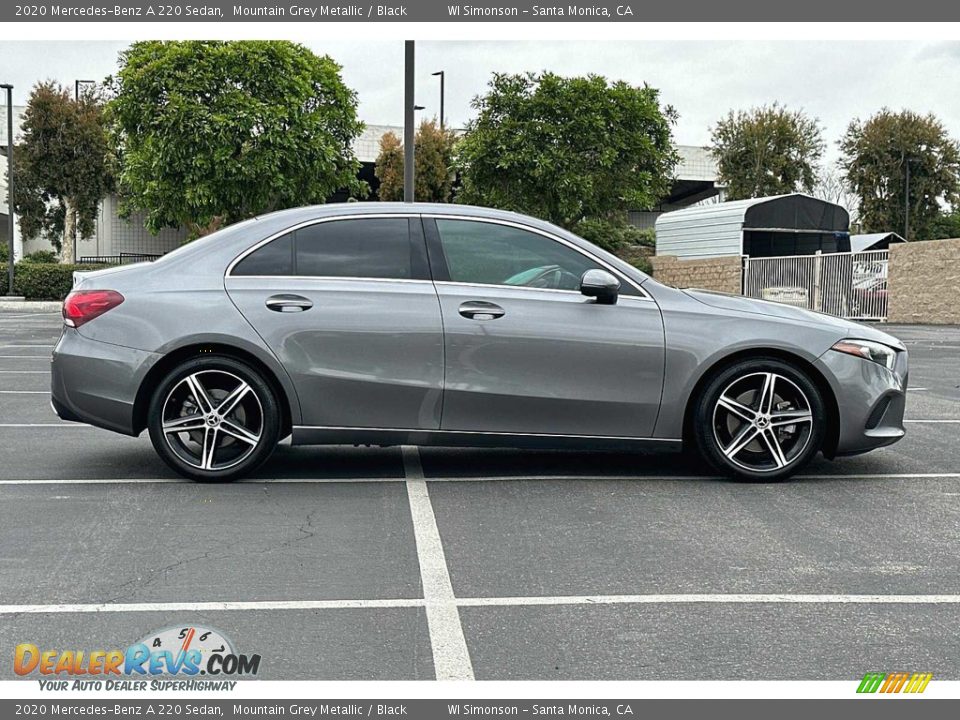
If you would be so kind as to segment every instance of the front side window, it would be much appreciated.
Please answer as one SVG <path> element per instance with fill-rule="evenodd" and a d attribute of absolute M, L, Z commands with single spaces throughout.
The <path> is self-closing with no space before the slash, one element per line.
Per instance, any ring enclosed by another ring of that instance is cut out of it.
<path fill-rule="evenodd" d="M 469 220 L 437 219 L 436 223 L 451 282 L 470 283 L 578 291 L 583 273 L 587 270 L 602 267 L 586 256 L 546 236 L 509 226 Z"/>
<path fill-rule="evenodd" d="M 330 221 L 305 227 L 296 231 L 296 274 L 301 276 L 350 277 L 388 279 L 409 279 L 413 277 L 413 252 L 407 218 L 370 218 Z"/>

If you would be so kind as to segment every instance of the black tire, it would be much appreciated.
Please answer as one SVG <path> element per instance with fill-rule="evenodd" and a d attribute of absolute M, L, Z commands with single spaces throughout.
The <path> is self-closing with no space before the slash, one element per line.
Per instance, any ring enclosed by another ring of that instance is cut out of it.
<path fill-rule="evenodd" d="M 201 482 L 228 482 L 252 472 L 269 458 L 278 443 L 281 428 L 279 403 L 271 386 L 259 372 L 241 361 L 225 356 L 210 355 L 191 359 L 176 367 L 163 378 L 152 395 L 148 411 L 148 429 L 154 448 L 167 465 L 182 476 Z M 193 384 L 199 379 L 204 398 L 198 400 Z M 231 408 L 224 408 L 233 391 L 239 396 Z M 185 429 L 179 432 L 173 425 L 182 422 Z M 228 410 L 220 419 L 218 411 Z"/>
<path fill-rule="evenodd" d="M 748 481 L 767 482 L 786 480 L 805 466 L 822 447 L 827 423 L 826 409 L 820 390 L 805 372 L 790 363 L 774 358 L 754 358 L 739 361 L 718 371 L 708 381 L 694 403 L 692 431 L 698 450 L 710 465 L 724 475 Z M 773 388 L 773 396 L 764 395 L 768 386 Z M 770 386 L 764 385 L 771 376 L 773 380 Z"/>

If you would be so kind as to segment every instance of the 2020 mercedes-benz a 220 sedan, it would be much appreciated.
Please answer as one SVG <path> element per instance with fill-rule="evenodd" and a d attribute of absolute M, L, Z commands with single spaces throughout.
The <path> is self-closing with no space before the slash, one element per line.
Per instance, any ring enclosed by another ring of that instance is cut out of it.
<path fill-rule="evenodd" d="M 175 471 L 198 481 L 237 479 L 265 461 L 281 439 L 291 434 L 293 444 L 393 444 L 570 448 L 695 448 L 721 473 L 761 481 L 785 479 L 822 451 L 827 457 L 862 453 L 902 438 L 907 372 L 907 351 L 897 339 L 870 327 L 788 306 L 733 296 L 668 287 L 575 235 L 545 222 L 512 213 L 455 205 L 353 203 L 293 209 L 238 223 L 148 263 L 79 274 L 63 308 L 64 328 L 52 359 L 52 405 L 60 416 L 133 436 L 147 429 L 157 452 Z"/>

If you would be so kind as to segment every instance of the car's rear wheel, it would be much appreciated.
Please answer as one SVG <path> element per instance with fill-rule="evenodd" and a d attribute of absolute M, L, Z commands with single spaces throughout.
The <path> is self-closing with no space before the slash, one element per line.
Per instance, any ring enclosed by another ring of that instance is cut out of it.
<path fill-rule="evenodd" d="M 220 356 L 206 356 L 187 361 L 174 369 L 160 382 L 152 397 L 148 413 L 148 429 L 155 449 L 164 461 L 178 473 L 194 480 L 212 482 L 233 480 L 252 471 L 268 458 L 279 440 L 280 426 L 277 400 L 268 382 L 253 368 L 232 358 Z"/>
<path fill-rule="evenodd" d="M 711 465 L 726 475 L 756 481 L 776 481 L 788 478 L 809 462 L 822 446 L 826 425 L 826 413 L 823 398 L 815 383 L 800 369 L 784 361 L 772 358 L 760 358 L 740 361 L 717 373 L 704 387 L 695 406 L 693 431 L 699 451 Z"/>

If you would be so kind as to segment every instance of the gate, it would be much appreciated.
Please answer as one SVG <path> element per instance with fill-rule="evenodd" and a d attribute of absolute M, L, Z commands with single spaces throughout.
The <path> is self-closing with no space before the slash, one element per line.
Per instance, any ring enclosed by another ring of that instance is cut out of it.
<path fill-rule="evenodd" d="M 744 259 L 743 292 L 746 296 L 788 304 L 851 319 L 872 320 L 887 320 L 887 294 L 888 250 L 879 250 L 854 253 L 840 253 Z"/>

